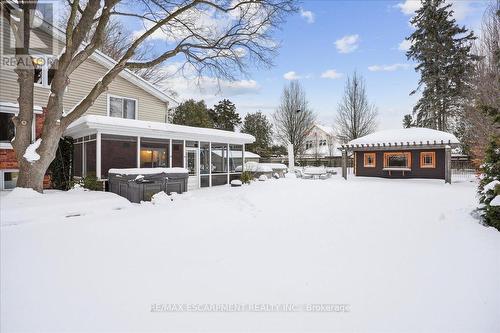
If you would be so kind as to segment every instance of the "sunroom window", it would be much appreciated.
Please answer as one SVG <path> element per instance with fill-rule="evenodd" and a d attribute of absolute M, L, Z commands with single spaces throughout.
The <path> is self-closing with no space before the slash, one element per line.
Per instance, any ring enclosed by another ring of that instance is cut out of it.
<path fill-rule="evenodd" d="M 133 99 L 121 97 L 109 96 L 109 116 L 114 117 L 130 119 L 136 119 L 137 107 L 137 100 Z"/>

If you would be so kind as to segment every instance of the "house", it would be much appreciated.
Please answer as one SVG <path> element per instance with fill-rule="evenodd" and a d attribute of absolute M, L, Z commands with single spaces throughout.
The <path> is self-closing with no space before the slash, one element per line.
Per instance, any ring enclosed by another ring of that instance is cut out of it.
<path fill-rule="evenodd" d="M 167 110 L 178 103 L 161 90 L 126 69 L 111 83 L 106 93 L 103 93 L 82 117 L 69 126 L 64 135 L 75 139 L 73 168 L 74 176 L 83 177 L 92 175 L 105 182 L 110 168 L 184 167 L 189 170 L 189 189 L 227 184 L 233 179 L 240 177 L 240 172 L 235 171 L 238 165 L 244 165 L 245 144 L 254 142 L 255 138 L 251 135 L 220 130 L 176 125 L 168 123 Z M 14 66 L 2 65 L 0 69 L 0 189 L 9 189 L 15 187 L 18 171 L 17 162 L 10 142 L 15 135 L 15 129 L 10 119 L 18 113 L 17 99 L 19 92 Z M 32 36 L 33 47 L 47 51 L 38 55 L 43 65 L 35 70 L 34 105 L 35 120 L 33 125 L 32 134 L 33 141 L 41 135 L 44 118 L 44 110 L 42 106 L 46 105 L 50 89 L 51 74 L 48 65 L 53 58 L 61 52 L 64 46 L 64 33 L 44 21 Z M 95 84 L 116 62 L 101 52 L 95 52 L 92 56 L 73 72 L 70 78 L 71 82 L 65 93 L 64 109 L 67 113 L 90 91 Z M 1 31 L 4 39 L 13 39 L 9 26 L 2 20 Z M 46 177 L 46 187 L 50 180 Z"/>
<path fill-rule="evenodd" d="M 300 158 L 307 159 L 319 159 L 327 157 L 337 157 L 341 156 L 334 134 L 334 129 L 328 126 L 318 124 L 314 124 L 313 128 L 311 129 L 306 138 L 304 144 L 303 151 L 300 155 Z"/>
<path fill-rule="evenodd" d="M 381 131 L 367 135 L 351 141 L 341 147 L 343 155 L 343 176 L 347 179 L 346 162 L 348 153 L 352 153 L 354 160 L 354 172 L 356 176 L 395 178 L 420 178 L 443 179 L 447 182 L 451 182 L 451 151 L 460 145 L 458 140 L 453 134 L 426 128 L 409 128 L 403 129 Z"/>

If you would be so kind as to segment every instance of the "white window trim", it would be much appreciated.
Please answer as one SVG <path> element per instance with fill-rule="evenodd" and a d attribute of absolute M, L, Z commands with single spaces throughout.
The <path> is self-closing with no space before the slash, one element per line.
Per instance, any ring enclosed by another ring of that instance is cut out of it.
<path fill-rule="evenodd" d="M 110 117 L 110 99 L 111 97 L 116 98 L 127 99 L 136 101 L 135 102 L 135 120 L 138 120 L 138 99 L 125 96 L 116 95 L 112 94 L 107 94 L 107 116 Z M 128 118 L 123 118 L 123 113 L 122 115 L 122 119 L 126 119 Z"/>
<path fill-rule="evenodd" d="M 6 190 L 9 191 L 13 189 L 5 189 L 4 182 L 4 174 L 10 172 L 19 172 L 19 170 L 17 169 L 3 169 L 1 170 L 0 171 L 0 190 L 2 191 Z"/>
<path fill-rule="evenodd" d="M 30 141 L 34 142 L 34 139 L 36 135 L 36 130 L 35 132 L 36 126 L 36 114 L 38 114 L 38 113 L 34 111 L 33 115 L 32 128 L 32 135 L 31 133 L 32 140 Z M 0 142 L 0 149 L 13 149 L 13 147 L 11 143 L 9 142 Z M 17 116 L 19 112 L 17 108 L 17 110 L 12 109 L 14 110 L 0 110 L 0 113 L 8 113 L 13 114 Z"/>
<path fill-rule="evenodd" d="M 34 82 L 34 86 L 46 89 L 50 89 L 51 85 L 49 84 L 48 83 L 48 71 L 49 67 L 47 66 L 49 61 L 45 61 L 43 66 L 42 67 L 42 83 L 38 83 Z M 54 58 L 56 57 L 52 55 L 40 54 L 34 54 L 34 56 L 47 59 L 48 58 Z"/>

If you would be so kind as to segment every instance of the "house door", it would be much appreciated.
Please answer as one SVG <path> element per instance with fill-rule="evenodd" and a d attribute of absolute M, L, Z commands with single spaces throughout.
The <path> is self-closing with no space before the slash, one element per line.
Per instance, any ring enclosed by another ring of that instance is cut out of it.
<path fill-rule="evenodd" d="M 188 186 L 188 190 L 191 190 L 199 188 L 199 160 L 198 155 L 199 157 L 199 152 L 197 148 L 186 148 L 187 158 L 186 160 L 187 164 L 187 168 L 189 173 Z"/>

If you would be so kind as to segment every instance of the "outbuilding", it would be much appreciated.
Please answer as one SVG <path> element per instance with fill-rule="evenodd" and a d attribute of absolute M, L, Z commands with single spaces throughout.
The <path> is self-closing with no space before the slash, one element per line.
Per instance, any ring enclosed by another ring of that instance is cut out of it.
<path fill-rule="evenodd" d="M 444 179 L 447 183 L 451 183 L 451 150 L 460 144 L 459 140 L 452 134 L 446 132 L 425 128 L 409 128 L 403 129 L 380 131 L 352 140 L 340 148 L 343 156 L 342 171 L 343 177 L 347 179 L 347 158 L 350 154 L 354 161 L 354 174 L 358 176 L 392 178 L 415 178 Z"/>

